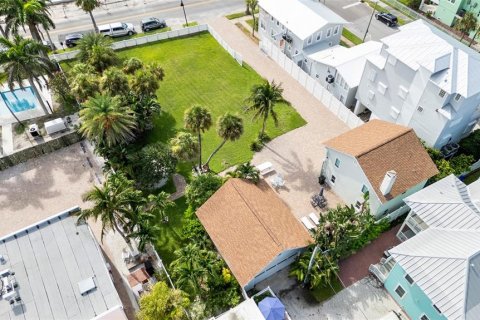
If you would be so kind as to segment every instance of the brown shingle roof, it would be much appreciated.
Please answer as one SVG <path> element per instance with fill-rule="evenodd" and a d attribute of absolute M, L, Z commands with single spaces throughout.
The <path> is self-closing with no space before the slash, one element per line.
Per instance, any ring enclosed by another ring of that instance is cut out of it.
<path fill-rule="evenodd" d="M 373 187 L 375 192 L 381 201 L 385 202 L 399 195 L 423 181 L 437 174 L 438 170 L 412 129 L 407 127 L 379 120 L 373 120 L 365 124 L 325 142 L 326 146 L 346 154 L 356 157 L 365 174 Z M 391 191 L 387 196 L 383 196 L 379 189 L 386 172 L 394 169 L 398 176 Z"/>
<path fill-rule="evenodd" d="M 215 245 L 241 286 L 245 286 L 279 254 L 288 249 L 304 247 L 311 243 L 312 239 L 306 230 L 292 214 L 288 207 L 273 191 L 265 182 L 261 181 L 256 185 L 240 179 L 229 179 L 196 213 Z"/>

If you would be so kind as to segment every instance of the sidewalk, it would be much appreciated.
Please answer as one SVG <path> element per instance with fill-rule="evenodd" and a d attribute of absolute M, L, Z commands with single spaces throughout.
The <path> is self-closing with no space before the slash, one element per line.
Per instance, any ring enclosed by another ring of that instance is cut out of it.
<path fill-rule="evenodd" d="M 239 29 L 233 22 L 221 17 L 209 21 L 210 26 L 218 33 L 223 40 L 243 57 L 243 61 L 250 66 L 263 77 L 282 84 L 284 98 L 289 101 L 296 110 L 307 122 L 305 126 L 289 132 L 271 141 L 259 152 L 254 155 L 252 162 L 255 165 L 268 161 L 272 163 L 276 172 L 283 175 L 285 182 L 285 186 L 277 190 L 280 197 L 288 204 L 295 215 L 299 218 L 311 212 L 315 211 L 310 204 L 310 196 L 320 190 L 318 179 L 325 154 L 325 149 L 322 142 L 344 132 L 350 128 L 327 109 L 303 87 L 277 64 L 260 50 L 258 46 Z M 330 206 L 334 206 L 342 201 L 333 193 L 327 192 L 327 198 Z"/>

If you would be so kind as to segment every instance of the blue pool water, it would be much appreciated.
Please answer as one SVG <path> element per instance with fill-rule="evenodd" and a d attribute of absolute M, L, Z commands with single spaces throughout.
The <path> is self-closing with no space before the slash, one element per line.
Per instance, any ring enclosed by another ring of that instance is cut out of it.
<path fill-rule="evenodd" d="M 33 109 L 36 107 L 36 102 L 37 100 L 31 87 L 26 87 L 23 89 L 16 89 L 12 91 L 6 91 L 0 93 L 1 97 L 7 106 L 15 113 Z"/>

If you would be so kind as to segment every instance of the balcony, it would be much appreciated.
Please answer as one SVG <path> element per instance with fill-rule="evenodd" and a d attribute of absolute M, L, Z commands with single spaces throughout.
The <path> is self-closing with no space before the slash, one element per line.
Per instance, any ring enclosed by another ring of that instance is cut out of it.
<path fill-rule="evenodd" d="M 391 270 L 392 270 L 396 263 L 393 259 L 394 258 L 389 258 L 387 259 L 382 259 L 379 264 L 374 264 L 370 265 L 369 270 L 369 272 L 373 274 L 377 279 L 383 283 L 384 283 L 388 276 Z"/>

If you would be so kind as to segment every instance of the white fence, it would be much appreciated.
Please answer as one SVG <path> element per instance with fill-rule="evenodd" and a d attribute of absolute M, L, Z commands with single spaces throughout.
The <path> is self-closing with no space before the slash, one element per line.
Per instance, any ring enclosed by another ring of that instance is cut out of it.
<path fill-rule="evenodd" d="M 364 123 L 362 120 L 346 107 L 318 82 L 317 80 L 306 73 L 284 54 L 274 44 L 269 41 L 260 41 L 260 49 L 265 52 L 308 91 L 327 108 L 351 128 L 355 128 Z"/>
<path fill-rule="evenodd" d="M 187 36 L 196 34 L 201 32 L 208 31 L 225 50 L 241 65 L 243 60 L 241 55 L 236 52 L 207 24 L 200 25 L 194 26 L 176 30 L 148 35 L 141 37 L 126 40 L 114 42 L 112 44 L 113 49 L 117 50 L 141 45 L 153 42 Z M 74 50 L 50 55 L 50 58 L 59 62 L 74 59 L 78 52 L 78 50 Z"/>

